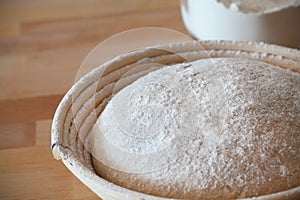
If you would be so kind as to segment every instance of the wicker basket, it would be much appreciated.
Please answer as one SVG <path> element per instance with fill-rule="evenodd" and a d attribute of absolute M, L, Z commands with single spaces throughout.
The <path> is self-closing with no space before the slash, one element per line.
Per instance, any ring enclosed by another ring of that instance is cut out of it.
<path fill-rule="evenodd" d="M 54 117 L 52 128 L 52 153 L 56 159 L 61 159 L 70 171 L 88 187 L 100 197 L 105 200 L 144 199 L 168 199 L 144 194 L 121 187 L 106 180 L 97 175 L 93 167 L 88 145 L 89 132 L 109 100 L 113 94 L 127 85 L 131 81 L 124 81 L 120 84 L 116 84 L 123 77 L 134 75 L 135 79 L 147 73 L 152 70 L 143 68 L 139 68 L 140 65 L 154 64 L 161 67 L 176 63 L 200 59 L 220 57 L 229 57 L 253 59 L 268 63 L 292 70 L 300 73 L 300 51 L 283 47 L 261 43 L 245 42 L 215 41 L 195 41 L 193 42 L 183 42 L 143 49 L 120 56 L 98 67 L 79 80 L 68 92 L 62 100 L 58 107 Z M 300 195 L 300 186 L 290 190 L 255 198 L 253 199 L 297 199 Z"/>

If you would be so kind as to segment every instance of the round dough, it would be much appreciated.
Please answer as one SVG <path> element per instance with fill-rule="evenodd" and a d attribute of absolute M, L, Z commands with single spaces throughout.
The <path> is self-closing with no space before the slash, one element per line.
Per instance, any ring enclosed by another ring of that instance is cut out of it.
<path fill-rule="evenodd" d="M 114 183 L 130 189 L 149 194 L 164 197 L 190 199 L 227 199 L 259 196 L 277 192 L 300 186 L 300 74 L 265 63 L 251 60 L 230 58 L 214 58 L 168 66 L 150 73 L 124 88 L 113 96 L 91 131 L 91 152 L 95 169 L 100 176 Z"/>

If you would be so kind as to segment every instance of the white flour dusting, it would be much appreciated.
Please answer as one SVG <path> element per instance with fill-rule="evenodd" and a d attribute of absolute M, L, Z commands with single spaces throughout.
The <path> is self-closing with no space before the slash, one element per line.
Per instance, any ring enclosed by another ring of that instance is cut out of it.
<path fill-rule="evenodd" d="M 158 196 L 189 199 L 219 199 L 248 197 L 272 193 L 300 185 L 300 154 L 299 150 L 300 142 L 300 74 L 261 62 L 243 59 L 223 58 L 198 60 L 197 61 L 169 66 L 151 73 L 139 79 L 116 94 L 101 115 L 94 129 L 94 147 L 93 151 L 94 163 L 98 173 L 107 180 L 131 189 Z"/>

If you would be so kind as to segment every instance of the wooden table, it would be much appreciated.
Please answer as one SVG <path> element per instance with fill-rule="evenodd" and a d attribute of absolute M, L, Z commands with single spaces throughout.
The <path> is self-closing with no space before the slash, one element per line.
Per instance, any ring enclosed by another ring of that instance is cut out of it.
<path fill-rule="evenodd" d="M 0 148 L 0 199 L 98 199 L 93 193 L 72 175 L 62 163 L 53 159 L 50 150 L 50 135 L 51 119 L 60 100 L 74 82 L 79 67 L 82 61 L 95 45 L 112 35 L 133 28 L 149 26 L 168 28 L 186 33 L 180 16 L 179 1 L 175 0 L 77 0 L 29 0 L 25 1 L 9 0 L 0 2 Z M 118 49 L 118 45 L 113 48 Z"/>

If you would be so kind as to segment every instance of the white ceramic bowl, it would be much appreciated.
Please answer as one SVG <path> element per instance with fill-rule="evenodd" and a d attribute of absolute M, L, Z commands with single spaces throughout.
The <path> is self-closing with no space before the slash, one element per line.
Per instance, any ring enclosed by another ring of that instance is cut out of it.
<path fill-rule="evenodd" d="M 191 35 L 200 40 L 232 40 L 239 41 L 243 40 L 252 41 L 263 41 L 269 43 L 282 45 L 296 48 L 300 48 L 300 6 L 287 8 L 273 13 L 260 15 L 252 14 L 246 14 L 226 8 L 223 4 L 217 2 L 217 0 L 181 0 L 181 12 L 184 23 Z"/>

